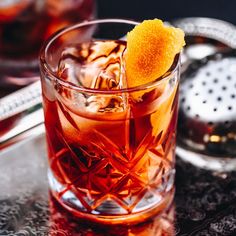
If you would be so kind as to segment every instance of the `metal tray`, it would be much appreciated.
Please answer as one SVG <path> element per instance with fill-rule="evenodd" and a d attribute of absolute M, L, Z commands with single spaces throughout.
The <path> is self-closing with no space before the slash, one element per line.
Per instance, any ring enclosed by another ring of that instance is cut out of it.
<path fill-rule="evenodd" d="M 22 236 L 35 235 L 39 236 L 54 235 L 71 236 L 69 235 L 103 236 L 148 235 L 146 236 L 169 235 L 180 235 L 184 236 L 195 235 L 236 235 L 236 172 L 233 172 L 228 175 L 215 176 L 213 173 L 203 170 L 198 169 L 177 159 L 176 192 L 175 200 L 172 207 L 161 216 L 149 220 L 148 222 L 135 226 L 110 227 L 92 224 L 92 223 L 79 220 L 68 213 L 59 206 L 51 196 L 48 190 L 47 173 L 46 148 L 44 134 L 35 135 L 9 147 L 0 152 L 0 236 L 11 235 Z"/>

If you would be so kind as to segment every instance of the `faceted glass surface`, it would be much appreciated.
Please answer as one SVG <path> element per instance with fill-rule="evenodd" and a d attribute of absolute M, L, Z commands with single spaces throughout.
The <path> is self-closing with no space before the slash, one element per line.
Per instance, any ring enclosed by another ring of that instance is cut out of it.
<path fill-rule="evenodd" d="M 88 217 L 94 215 L 103 217 L 102 221 L 111 220 L 121 222 L 122 217 L 138 220 L 142 219 L 139 214 L 143 214 L 144 219 L 151 212 L 159 212 L 167 207 L 173 194 L 175 152 L 175 133 L 177 116 L 178 84 L 179 70 L 175 69 L 165 78 L 150 86 L 146 86 L 136 89 L 125 88 L 126 81 L 123 58 L 126 46 L 126 41 L 100 40 L 94 40 L 86 43 L 71 43 L 61 49 L 56 71 L 59 80 L 55 82 L 49 76 L 42 73 L 42 79 L 45 119 L 49 161 L 50 168 L 49 175 L 49 180 L 53 195 L 57 198 L 59 202 L 76 215 Z M 65 87 L 65 82 L 71 85 Z"/>

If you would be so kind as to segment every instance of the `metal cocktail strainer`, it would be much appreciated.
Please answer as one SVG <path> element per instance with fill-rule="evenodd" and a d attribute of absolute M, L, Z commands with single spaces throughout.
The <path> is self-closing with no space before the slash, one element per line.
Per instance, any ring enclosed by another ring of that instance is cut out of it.
<path fill-rule="evenodd" d="M 179 116 L 177 142 L 177 155 L 184 159 L 200 167 L 222 172 L 227 171 L 236 170 L 236 49 L 236 32 L 236 28 L 231 24 L 217 20 L 204 18 L 186 18 L 174 24 L 184 29 L 186 34 L 187 46 L 184 52 L 183 70 L 180 86 L 180 93 Z"/>

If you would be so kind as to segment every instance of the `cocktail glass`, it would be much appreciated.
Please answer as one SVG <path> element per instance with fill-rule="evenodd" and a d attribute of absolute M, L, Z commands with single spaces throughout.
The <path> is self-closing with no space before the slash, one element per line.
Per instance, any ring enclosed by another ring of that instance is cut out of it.
<path fill-rule="evenodd" d="M 142 221 L 155 214 L 160 213 L 169 206 L 172 201 L 174 193 L 175 155 L 175 135 L 177 115 L 179 72 L 179 55 L 176 56 L 170 69 L 166 74 L 150 83 L 131 88 L 127 87 L 124 56 L 126 47 L 125 36 L 137 23 L 132 21 L 113 19 L 107 19 L 84 22 L 67 28 L 53 36 L 43 47 L 40 56 L 41 74 L 47 145 L 48 145 L 49 169 L 48 175 L 51 192 L 61 205 L 77 216 L 96 221 L 109 224 L 124 223 L 133 223 Z"/>

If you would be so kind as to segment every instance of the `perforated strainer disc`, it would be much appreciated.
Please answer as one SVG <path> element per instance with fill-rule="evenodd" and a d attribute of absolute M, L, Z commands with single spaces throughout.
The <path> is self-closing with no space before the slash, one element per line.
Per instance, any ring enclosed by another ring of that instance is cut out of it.
<path fill-rule="evenodd" d="M 200 62 L 193 63 L 183 75 L 180 91 L 180 106 L 179 115 L 178 140 L 181 147 L 193 152 L 204 155 L 208 158 L 213 158 L 214 163 L 212 169 L 217 169 L 217 162 L 223 169 L 222 165 L 227 165 L 227 160 L 232 160 L 236 163 L 236 53 L 234 50 L 229 52 L 214 55 Z M 226 167 L 228 168 L 236 169 L 236 164 L 235 167 L 231 166 Z M 211 169 L 210 165 L 206 166 Z"/>
<path fill-rule="evenodd" d="M 236 170 L 236 50 L 231 48 L 236 48 L 236 28 L 232 25 L 226 22 L 205 18 L 188 18 L 176 22 L 175 25 L 184 29 L 187 36 L 187 48 L 184 52 L 185 60 L 185 67 L 180 80 L 180 93 L 179 116 L 177 139 L 177 155 L 186 160 L 200 167 L 218 171 L 227 171 Z"/>
<path fill-rule="evenodd" d="M 182 107 L 185 111 L 185 115 L 190 119 L 195 119 L 201 122 L 206 123 L 211 126 L 215 124 L 221 123 L 228 127 L 229 123 L 234 121 L 236 117 L 236 58 L 232 57 L 224 58 L 219 57 L 212 61 L 210 60 L 197 71 L 198 72 L 194 71 L 194 75 L 189 79 L 182 83 L 181 90 L 181 99 Z M 236 151 L 236 145 L 235 148 Z"/>

